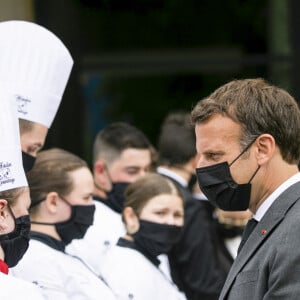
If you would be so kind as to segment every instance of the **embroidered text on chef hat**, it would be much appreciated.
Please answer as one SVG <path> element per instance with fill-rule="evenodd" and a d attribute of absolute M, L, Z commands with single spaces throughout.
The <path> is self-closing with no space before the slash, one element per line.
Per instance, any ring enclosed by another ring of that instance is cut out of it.
<path fill-rule="evenodd" d="M 19 118 L 42 124 L 48 128 L 50 128 L 61 101 L 73 64 L 73 60 L 68 50 L 59 38 L 42 26 L 26 21 L 5 21 L 0 23 L 0 85 L 8 88 L 16 99 Z"/>
<path fill-rule="evenodd" d="M 21 187 L 28 186 L 23 167 L 21 151 L 20 139 L 19 130 L 19 125 L 17 113 L 15 100 L 13 96 L 8 91 L 1 87 L 0 92 L 0 135 L 1 139 L 0 148 L 0 192 L 11 189 Z"/>

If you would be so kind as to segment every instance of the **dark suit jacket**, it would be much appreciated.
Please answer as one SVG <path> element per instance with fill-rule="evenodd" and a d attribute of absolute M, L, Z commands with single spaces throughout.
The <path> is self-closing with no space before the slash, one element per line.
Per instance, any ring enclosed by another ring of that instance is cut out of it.
<path fill-rule="evenodd" d="M 213 300 L 218 298 L 233 260 L 223 242 L 217 231 L 216 223 L 213 217 L 213 206 L 207 201 L 202 201 L 194 198 L 189 189 L 182 186 L 174 180 L 170 178 L 177 185 L 184 197 L 185 207 L 185 221 L 182 238 L 180 240 L 171 251 L 168 256 L 170 264 L 171 274 L 173 280 L 182 291 L 184 291 L 189 300 L 195 299 L 200 300 Z"/>
<path fill-rule="evenodd" d="M 249 299 L 254 300 L 299 300 L 300 298 L 300 195 L 300 183 L 296 183 L 285 191 L 275 200 L 262 219 L 251 234 L 238 255 L 231 269 L 221 294 L 220 299 L 236 300 L 245 300 Z"/>

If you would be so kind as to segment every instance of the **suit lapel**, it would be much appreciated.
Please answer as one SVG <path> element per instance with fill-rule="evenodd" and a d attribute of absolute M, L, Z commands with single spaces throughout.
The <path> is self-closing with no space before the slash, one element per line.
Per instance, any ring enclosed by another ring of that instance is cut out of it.
<path fill-rule="evenodd" d="M 300 183 L 296 183 L 290 187 L 279 196 L 274 202 L 266 213 L 262 219 L 257 225 L 251 234 L 243 247 L 241 251 L 236 258 L 228 275 L 222 291 L 219 299 L 225 299 L 227 294 L 233 283 L 237 275 L 249 260 L 250 260 L 257 250 L 271 234 L 273 231 L 285 216 L 286 213 L 289 209 L 299 198 Z"/>

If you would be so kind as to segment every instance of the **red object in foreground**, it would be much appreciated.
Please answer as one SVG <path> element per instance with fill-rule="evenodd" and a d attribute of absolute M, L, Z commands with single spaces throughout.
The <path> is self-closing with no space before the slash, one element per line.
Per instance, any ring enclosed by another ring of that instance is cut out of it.
<path fill-rule="evenodd" d="M 8 270 L 9 270 L 7 265 L 4 261 L 0 259 L 0 272 L 6 274 L 8 274 Z"/>

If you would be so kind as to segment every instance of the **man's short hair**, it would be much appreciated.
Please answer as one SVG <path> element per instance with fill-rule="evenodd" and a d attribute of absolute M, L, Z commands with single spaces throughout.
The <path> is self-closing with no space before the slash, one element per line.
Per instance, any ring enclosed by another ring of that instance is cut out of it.
<path fill-rule="evenodd" d="M 120 156 L 123 151 L 129 148 L 142 149 L 149 149 L 151 152 L 155 150 L 152 145 L 146 136 L 142 131 L 135 127 L 127 123 L 123 122 L 116 122 L 109 125 L 100 131 L 97 135 L 94 142 L 93 153 L 93 159 L 94 163 L 100 159 L 104 160 L 107 164 L 111 163 Z"/>
<path fill-rule="evenodd" d="M 205 99 L 199 101 L 191 113 L 192 120 L 194 124 L 200 123 L 204 122 L 214 115 L 219 114 L 227 117 L 240 124 L 242 131 L 242 135 L 240 138 L 241 149 L 255 138 L 262 134 L 269 134 L 273 136 L 284 160 L 289 163 L 298 163 L 300 159 L 300 113 L 298 105 L 294 98 L 287 92 L 280 88 L 267 83 L 264 79 L 254 79 L 234 80 L 220 87 Z"/>

